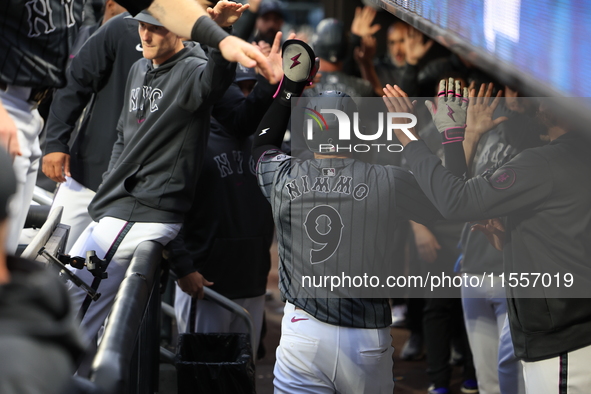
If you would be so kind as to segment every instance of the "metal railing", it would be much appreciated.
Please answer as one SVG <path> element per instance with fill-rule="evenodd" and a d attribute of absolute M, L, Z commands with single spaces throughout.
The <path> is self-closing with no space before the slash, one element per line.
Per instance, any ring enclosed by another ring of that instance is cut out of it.
<path fill-rule="evenodd" d="M 249 334 L 253 358 L 256 354 L 256 349 L 254 349 L 254 344 L 257 343 L 256 332 L 254 328 L 254 323 L 250 314 L 246 309 L 224 296 L 211 289 L 203 287 L 205 298 L 206 299 L 213 302 L 234 313 L 245 322 Z M 173 306 L 162 302 L 161 305 L 163 313 L 176 321 L 176 315 Z M 165 357 L 167 356 L 165 352 L 161 352 Z"/>
<path fill-rule="evenodd" d="M 158 381 L 160 302 L 159 279 L 162 245 L 153 241 L 147 241 L 138 245 L 124 279 L 119 289 L 105 329 L 104 335 L 91 368 L 90 381 L 105 393 L 118 394 L 152 393 L 157 391 Z"/>
<path fill-rule="evenodd" d="M 157 391 L 159 366 L 160 281 L 162 245 L 153 241 L 140 243 L 133 256 L 125 277 L 120 286 L 101 342 L 93 362 L 89 381 L 80 377 L 74 378 L 72 392 L 126 394 L 153 393 Z M 40 250 L 45 250 L 54 256 L 63 251 L 70 227 L 60 224 L 63 207 L 58 207 L 50 213 L 45 223 L 21 255 L 21 257 L 46 263 L 46 259 L 39 254 Z"/>
<path fill-rule="evenodd" d="M 161 310 L 174 318 L 174 309 L 168 304 L 161 305 L 160 282 L 161 271 L 162 245 L 154 241 L 147 241 L 139 244 L 135 251 L 124 279 L 119 288 L 105 328 L 104 335 L 92 364 L 90 378 L 75 377 L 72 392 L 123 394 L 144 394 L 158 392 L 159 361 L 161 357 L 172 364 L 175 354 L 159 347 L 160 320 Z M 45 258 L 38 254 L 42 248 L 54 256 L 63 251 L 70 227 L 60 224 L 63 207 L 57 207 L 50 214 L 47 220 L 21 256 L 25 258 L 47 262 Z M 254 326 L 251 316 L 244 308 L 229 299 L 210 289 L 204 288 L 206 298 L 235 313 L 244 320 L 249 330 L 252 347 L 256 340 Z"/>
<path fill-rule="evenodd" d="M 38 261 L 47 262 L 43 257 L 38 256 L 39 250 L 44 247 L 53 255 L 57 254 L 62 243 L 65 245 L 69 229 L 69 226 L 61 225 L 60 223 L 63 210 L 63 207 L 59 206 L 50 212 L 45 222 L 38 232 L 25 249 L 20 256 L 25 259 L 34 260 L 38 259 Z M 56 233 L 59 228 L 61 230 Z"/>

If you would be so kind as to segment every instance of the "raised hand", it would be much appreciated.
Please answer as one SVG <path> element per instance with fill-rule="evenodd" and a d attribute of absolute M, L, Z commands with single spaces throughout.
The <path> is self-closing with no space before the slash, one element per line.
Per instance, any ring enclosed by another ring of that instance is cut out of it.
<path fill-rule="evenodd" d="M 259 9 L 261 2 L 261 0 L 248 0 L 248 4 L 250 5 L 250 12 L 255 13 L 257 13 Z"/>
<path fill-rule="evenodd" d="M 483 82 L 477 96 L 475 88 L 470 91 L 470 100 L 467 112 L 466 129 L 466 137 L 472 136 L 478 139 L 484 134 L 495 127 L 499 124 L 509 119 L 504 116 L 493 119 L 493 114 L 499 103 L 503 92 L 499 91 L 495 99 L 491 101 L 494 84 L 489 82 L 488 89 Z"/>
<path fill-rule="evenodd" d="M 356 35 L 363 37 L 368 35 L 372 35 L 381 29 L 381 25 L 377 24 L 372 26 L 373 21 L 376 15 L 376 11 L 373 7 L 366 6 L 362 8 L 358 6 L 355 11 L 355 15 L 351 27 L 351 32 Z"/>
<path fill-rule="evenodd" d="M 208 7 L 207 10 L 209 16 L 221 27 L 228 27 L 233 25 L 241 16 L 244 11 L 250 7 L 248 4 L 244 5 L 230 1 L 224 0 L 217 2 L 214 7 Z"/>
<path fill-rule="evenodd" d="M 267 57 L 272 71 L 269 75 L 265 76 L 269 83 L 273 85 L 279 83 L 284 75 L 282 66 L 281 45 L 282 32 L 278 31 L 276 35 L 272 47 L 267 48 L 263 49 L 263 53 L 267 52 Z M 288 39 L 294 39 L 296 35 L 295 33 L 291 33 L 288 37 Z M 261 41 L 260 46 L 263 43 L 268 46 L 268 44 Z M 257 67 L 257 72 L 259 71 Z"/>
<path fill-rule="evenodd" d="M 254 40 L 252 44 L 258 48 L 266 57 L 268 57 L 271 51 L 271 45 L 270 45 L 266 42 L 262 40 L 261 39 L 258 43 L 254 42 Z"/>
<path fill-rule="evenodd" d="M 377 41 L 375 37 L 370 35 L 366 35 L 361 38 L 361 46 L 354 48 L 354 54 L 355 60 L 361 64 L 368 64 L 372 63 L 376 53 Z"/>
<path fill-rule="evenodd" d="M 272 73 L 271 66 L 267 59 L 258 48 L 235 36 L 230 35 L 223 39 L 219 44 L 219 48 L 224 58 L 232 62 L 238 62 L 248 68 L 257 67 L 262 75 L 266 77 Z"/>
<path fill-rule="evenodd" d="M 411 65 L 416 65 L 421 58 L 423 58 L 428 51 L 433 45 L 434 41 L 430 39 L 423 43 L 423 33 L 411 26 L 407 26 L 409 27 L 405 31 L 405 38 L 404 42 L 406 58 L 406 62 Z"/>
<path fill-rule="evenodd" d="M 392 86 L 388 84 L 383 89 L 384 94 L 383 99 L 387 107 L 389 112 L 400 113 L 414 113 L 414 108 L 416 101 L 411 102 L 406 93 L 397 85 Z M 414 123 L 409 124 L 408 118 L 393 118 L 392 122 L 399 125 L 408 124 L 411 126 L 404 129 L 400 128 L 395 128 L 394 131 L 398 139 L 403 146 L 406 146 L 409 142 L 419 139 L 418 134 L 414 128 L 416 124 L 416 118 Z"/>

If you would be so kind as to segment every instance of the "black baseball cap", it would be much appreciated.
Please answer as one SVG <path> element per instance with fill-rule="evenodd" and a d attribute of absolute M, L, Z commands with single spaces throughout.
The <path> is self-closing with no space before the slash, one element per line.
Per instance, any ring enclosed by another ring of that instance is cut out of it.
<path fill-rule="evenodd" d="M 13 170 L 12 159 L 3 147 L 0 147 L 0 221 L 4 220 L 8 215 L 8 202 L 10 198 L 16 191 L 16 178 Z"/>
<path fill-rule="evenodd" d="M 257 80 L 257 74 L 254 68 L 249 68 L 245 67 L 238 63 L 236 69 L 235 83 L 236 82 L 237 82 L 249 80 Z"/>
<path fill-rule="evenodd" d="M 164 26 L 164 25 L 151 15 L 147 10 L 143 10 L 134 17 L 130 16 L 125 17 L 127 18 L 134 19 L 142 22 L 157 26 Z"/>
<path fill-rule="evenodd" d="M 266 0 L 262 2 L 259 8 L 258 14 L 261 16 L 271 12 L 274 12 L 280 15 L 282 19 L 285 19 L 285 5 L 279 1 L 275 0 Z"/>

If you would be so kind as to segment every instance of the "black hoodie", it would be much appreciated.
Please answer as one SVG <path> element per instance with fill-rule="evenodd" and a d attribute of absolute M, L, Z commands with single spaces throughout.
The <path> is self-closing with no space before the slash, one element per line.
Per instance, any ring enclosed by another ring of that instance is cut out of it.
<path fill-rule="evenodd" d="M 56 274 L 37 263 L 8 256 L 8 267 L 11 274 L 10 282 L 0 286 L 0 393 L 47 393 L 62 393 L 73 372 L 76 359 L 80 356 L 82 349 L 77 326 L 65 285 L 59 281 Z"/>
<path fill-rule="evenodd" d="M 132 66 L 127 82 L 124 104 L 118 125 L 118 139 L 114 147 L 108 170 L 103 177 L 103 181 L 89 207 L 90 216 L 96 221 L 106 216 L 138 222 L 180 223 L 190 207 L 207 144 L 211 105 L 221 97 L 233 80 L 236 65 L 223 59 L 219 50 L 211 50 L 209 60 L 198 45 L 189 42 L 184 49 L 155 69 L 148 59 L 141 59 Z"/>

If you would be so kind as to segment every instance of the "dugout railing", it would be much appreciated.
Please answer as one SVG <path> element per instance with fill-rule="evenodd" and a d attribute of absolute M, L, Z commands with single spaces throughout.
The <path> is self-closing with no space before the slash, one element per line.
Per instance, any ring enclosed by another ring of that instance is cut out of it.
<path fill-rule="evenodd" d="M 77 376 L 73 380 L 73 385 L 67 393 L 147 394 L 158 391 L 158 381 L 160 354 L 159 338 L 160 316 L 160 281 L 162 250 L 162 245 L 149 240 L 138 245 L 124 279 L 119 289 L 105 328 L 104 335 L 92 364 L 91 372 L 88 379 Z M 58 207 L 51 212 L 37 234 L 21 254 L 22 258 L 48 263 L 47 259 L 39 253 L 43 249 L 54 256 L 63 253 L 67 241 L 69 226 L 61 224 L 62 207 Z"/>
<path fill-rule="evenodd" d="M 159 367 L 160 359 L 173 364 L 176 355 L 160 346 L 160 314 L 163 308 L 168 315 L 173 315 L 173 310 L 171 306 L 161 303 L 160 281 L 161 275 L 162 245 L 153 241 L 145 241 L 137 246 L 124 279 L 119 288 L 105 328 L 103 336 L 94 359 L 88 379 L 77 376 L 73 379 L 73 387 L 67 393 L 145 394 L 158 392 Z M 47 263 L 46 258 L 38 253 L 43 249 L 55 256 L 63 252 L 67 241 L 69 226 L 61 224 L 62 207 L 57 207 L 49 215 L 45 223 L 20 257 Z M 250 332 L 251 344 L 255 343 L 255 332 L 251 316 L 244 308 L 208 288 L 204 288 L 206 298 L 237 314 L 246 324 Z"/>

